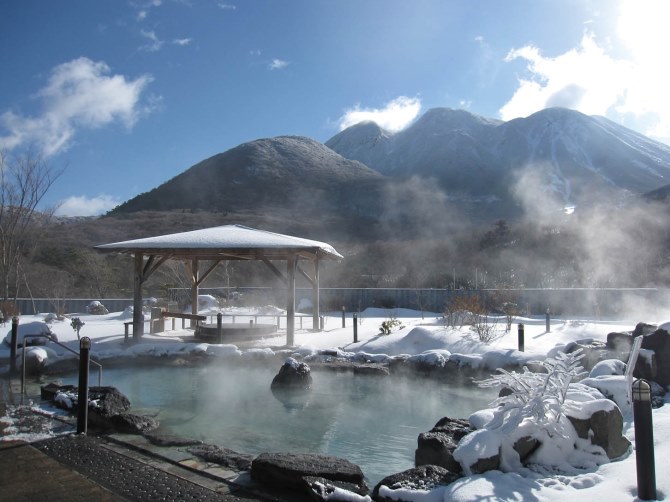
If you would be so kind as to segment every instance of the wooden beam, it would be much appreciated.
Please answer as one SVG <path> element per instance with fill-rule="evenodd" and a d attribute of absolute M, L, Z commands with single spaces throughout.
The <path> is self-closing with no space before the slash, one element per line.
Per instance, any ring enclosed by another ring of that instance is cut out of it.
<path fill-rule="evenodd" d="M 297 271 L 305 278 L 306 278 L 309 283 L 314 287 L 315 283 L 315 280 L 311 277 L 301 268 L 299 264 L 297 264 L 296 267 L 297 267 Z"/>
<path fill-rule="evenodd" d="M 287 277 L 282 274 L 267 258 L 263 257 L 259 259 L 284 283 L 284 284 L 288 286 L 288 281 Z M 295 257 L 292 257 L 294 261 L 295 263 Z"/>
<path fill-rule="evenodd" d="M 143 283 L 163 264 L 167 261 L 172 258 L 172 255 L 165 255 L 159 258 L 157 262 L 155 262 L 156 255 L 151 255 L 147 261 L 144 267 L 143 276 Z"/>
<path fill-rule="evenodd" d="M 215 269 L 222 260 L 217 260 L 207 270 L 207 271 L 203 273 L 200 277 L 198 281 L 198 285 L 200 285 Z"/>

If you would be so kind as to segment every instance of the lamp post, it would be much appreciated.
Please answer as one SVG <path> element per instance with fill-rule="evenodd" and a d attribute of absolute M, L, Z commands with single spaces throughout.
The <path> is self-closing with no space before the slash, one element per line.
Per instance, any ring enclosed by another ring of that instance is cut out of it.
<path fill-rule="evenodd" d="M 638 497 L 643 500 L 657 500 L 656 488 L 652 414 L 650 385 L 644 380 L 638 379 L 632 384 L 632 391 L 635 437 L 635 443 L 637 478 Z"/>
<path fill-rule="evenodd" d="M 77 423 L 77 434 L 87 434 L 88 405 L 88 394 L 90 353 L 91 341 L 89 337 L 82 337 L 80 341 L 79 366 L 78 406 Z"/>

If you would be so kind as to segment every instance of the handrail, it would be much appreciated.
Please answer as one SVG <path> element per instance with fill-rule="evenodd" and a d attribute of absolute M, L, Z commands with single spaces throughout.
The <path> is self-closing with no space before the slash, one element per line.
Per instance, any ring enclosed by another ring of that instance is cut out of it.
<path fill-rule="evenodd" d="M 629 356 L 624 373 L 626 381 L 627 398 L 632 407 L 632 391 L 633 375 L 643 340 L 643 336 L 639 336 L 634 338 Z"/>
<path fill-rule="evenodd" d="M 25 366 L 26 342 L 26 338 L 45 338 L 79 357 L 79 353 L 54 339 L 51 335 L 45 334 L 34 334 L 32 335 L 24 335 L 22 343 L 22 364 L 21 387 L 21 405 L 23 403 L 25 392 Z M 90 359 L 90 362 L 97 366 L 99 371 L 98 378 L 98 386 L 101 386 L 102 378 L 102 365 L 94 360 Z"/>

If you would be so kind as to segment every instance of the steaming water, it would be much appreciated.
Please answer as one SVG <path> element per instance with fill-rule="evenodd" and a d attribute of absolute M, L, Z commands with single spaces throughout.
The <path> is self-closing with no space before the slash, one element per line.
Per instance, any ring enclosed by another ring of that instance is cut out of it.
<path fill-rule="evenodd" d="M 161 367 L 114 369 L 105 370 L 104 384 L 114 386 L 129 397 L 134 413 L 156 413 L 163 429 L 167 432 L 251 454 L 280 451 L 320 453 L 345 458 L 359 465 L 371 486 L 387 475 L 413 467 L 418 434 L 431 429 L 441 417 L 467 418 L 472 412 L 485 407 L 495 397 L 490 390 L 450 385 L 425 379 L 417 380 L 363 376 L 325 371 L 313 371 L 313 389 L 308 395 L 281 402 L 270 392 L 270 384 L 278 368 L 226 366 L 206 367 Z"/>

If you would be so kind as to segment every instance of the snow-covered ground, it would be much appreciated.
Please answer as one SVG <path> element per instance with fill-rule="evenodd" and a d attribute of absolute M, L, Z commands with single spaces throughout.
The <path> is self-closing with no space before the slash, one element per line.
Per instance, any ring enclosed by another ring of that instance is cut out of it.
<path fill-rule="evenodd" d="M 306 357 L 324 349 L 335 349 L 344 357 L 383 361 L 392 356 L 406 354 L 440 362 L 452 358 L 483 368 L 493 369 L 506 363 L 542 359 L 568 343 L 589 339 L 605 341 L 608 333 L 615 331 L 631 331 L 638 321 L 660 324 L 663 319 L 608 320 L 552 319 L 550 332 L 545 332 L 545 318 L 516 318 L 510 332 L 488 344 L 480 342 L 468 327 L 444 328 L 441 316 L 406 310 L 367 309 L 359 315 L 358 343 L 353 343 L 352 315 L 347 316 L 345 329 L 341 327 L 341 312 L 327 316 L 323 333 L 299 329 L 295 335 L 296 353 Z M 637 492 L 635 452 L 620 460 L 587 469 L 538 473 L 525 469 L 515 472 L 494 471 L 461 479 L 445 489 L 429 492 L 395 493 L 405 500 L 453 500 L 464 501 L 487 500 L 566 500 L 605 499 L 609 502 L 635 500 Z M 184 341 L 193 332 L 180 329 L 152 335 L 146 334 L 140 344 L 124 345 L 124 322 L 129 320 L 129 314 L 116 312 L 105 315 L 76 314 L 82 321 L 81 335 L 93 339 L 92 354 L 96 358 L 174 355 L 197 352 L 224 358 L 237 358 L 251 353 L 273 355 L 287 342 L 284 332 L 255 342 L 253 346 L 213 345 Z M 663 466 L 670 461 L 670 405 L 653 411 L 657 485 L 659 499 L 665 499 L 670 492 L 670 478 L 662 475 Z M 77 350 L 77 334 L 67 320 L 53 322 L 49 325 L 60 341 Z M 46 347 L 31 349 L 42 352 L 48 363 L 71 356 L 58 346 L 51 344 Z M 634 443 L 634 431 L 630 411 L 624 410 L 624 435 Z M 380 335 L 380 325 L 391 318 L 398 319 L 402 325 L 387 335 Z M 525 324 L 525 353 L 517 352 L 517 323 Z M 44 316 L 21 316 L 21 324 L 42 321 Z M 0 344 L 0 359 L 5 360 L 9 357 L 9 346 Z M 254 313 L 243 309 L 233 311 L 238 316 Z M 7 322 L 6 333 L 12 327 Z"/>

